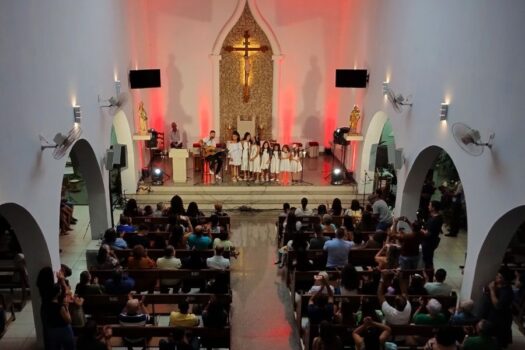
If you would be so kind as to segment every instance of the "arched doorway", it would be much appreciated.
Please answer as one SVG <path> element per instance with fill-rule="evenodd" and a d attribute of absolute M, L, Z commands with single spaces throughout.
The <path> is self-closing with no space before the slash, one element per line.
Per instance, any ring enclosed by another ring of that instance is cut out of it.
<path fill-rule="evenodd" d="M 8 223 L 15 234 L 24 255 L 28 274 L 29 286 L 31 293 L 32 306 L 35 326 L 37 337 L 41 342 L 43 338 L 42 325 L 40 315 L 40 298 L 36 282 L 38 274 L 41 268 L 48 266 L 52 266 L 52 262 L 48 246 L 42 231 L 33 216 L 26 209 L 19 205 L 14 203 L 5 203 L 0 205 L 0 214 Z M 58 256 L 58 248 L 56 250 Z"/>
<path fill-rule="evenodd" d="M 395 163 L 395 139 L 392 125 L 386 113 L 382 111 L 378 111 L 374 115 L 369 123 L 364 141 L 362 150 L 360 174 L 361 174 L 358 189 L 360 193 L 371 193 L 377 188 L 381 188 L 388 187 L 395 192 L 395 186 L 397 185 Z M 381 171 L 377 172 L 378 168 Z"/>
<path fill-rule="evenodd" d="M 485 286 L 494 279 L 500 267 L 509 244 L 520 226 L 523 226 L 525 215 L 525 204 L 509 211 L 502 216 L 493 224 L 483 242 L 476 247 L 472 247 L 465 267 L 466 285 L 472 299 L 477 300 L 481 297 L 483 288 Z"/>
<path fill-rule="evenodd" d="M 102 169 L 101 165 L 98 161 L 93 149 L 87 140 L 81 139 L 74 144 L 69 155 L 71 159 L 73 169 L 81 177 L 85 184 L 87 195 L 87 204 L 89 208 L 89 213 L 91 229 L 91 239 L 99 239 L 103 233 L 109 226 L 108 194 L 105 188 L 103 178 Z"/>
<path fill-rule="evenodd" d="M 444 223 L 441 227 L 442 228 L 434 255 L 434 269 L 443 268 L 447 271 L 447 279 L 454 289 L 463 289 L 463 278 L 461 266 L 464 266 L 468 249 L 468 235 L 463 231 L 458 235 L 460 229 L 466 229 L 466 203 L 460 179 L 460 175 L 455 164 L 449 155 L 443 148 L 434 145 L 424 149 L 418 154 L 407 173 L 401 191 L 398 191 L 396 210 L 398 215 L 407 216 L 411 220 L 418 219 L 424 226 L 428 219 L 428 214 L 423 210 L 428 208 L 430 201 L 435 201 Z M 453 237 L 447 237 L 456 227 L 458 230 Z M 465 225 L 460 225 L 463 221 Z"/>
<path fill-rule="evenodd" d="M 115 140 L 111 140 L 111 144 L 121 144 L 126 146 L 127 153 L 126 158 L 127 163 L 125 167 L 122 168 L 120 174 L 122 191 L 126 193 L 133 193 L 136 191 L 137 183 L 137 174 L 135 164 L 135 154 L 130 125 L 126 115 L 122 110 L 119 110 L 113 118 L 113 125 L 112 132 L 114 131 Z"/>

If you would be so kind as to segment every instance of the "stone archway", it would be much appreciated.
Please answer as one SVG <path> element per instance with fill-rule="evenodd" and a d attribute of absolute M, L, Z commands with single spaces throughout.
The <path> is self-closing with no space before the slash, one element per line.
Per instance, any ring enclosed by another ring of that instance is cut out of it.
<path fill-rule="evenodd" d="M 40 298 L 36 282 L 39 271 L 44 267 L 52 265 L 51 257 L 47 243 L 43 233 L 33 216 L 23 207 L 15 203 L 5 203 L 0 205 L 0 215 L 4 217 L 9 223 L 16 235 L 24 254 L 28 273 L 30 291 L 31 296 L 35 328 L 38 341 L 40 346 L 43 346 L 43 335 L 42 324 L 40 314 Z M 58 247 L 56 253 L 58 256 Z"/>
<path fill-rule="evenodd" d="M 105 188 L 104 183 L 101 164 L 98 161 L 94 151 L 88 141 L 84 139 L 81 139 L 73 145 L 69 155 L 72 161 L 74 168 L 78 170 L 85 181 L 87 190 L 92 240 L 101 238 L 104 232 L 109 226 L 108 194 Z"/>
<path fill-rule="evenodd" d="M 369 193 L 373 192 L 373 181 L 368 181 L 365 189 L 364 183 L 365 175 L 369 178 L 374 179 L 374 171 L 369 170 L 371 162 L 375 162 L 375 159 L 371 159 L 371 154 L 372 146 L 379 143 L 385 125 L 389 119 L 387 114 L 382 111 L 378 111 L 373 116 L 368 126 L 363 142 L 360 167 L 360 177 L 358 180 L 358 192 L 363 193 Z"/>
<path fill-rule="evenodd" d="M 129 122 L 125 113 L 120 109 L 113 118 L 113 126 L 115 133 L 117 143 L 125 145 L 127 152 L 126 158 L 127 162 L 126 167 L 121 169 L 121 174 L 122 190 L 128 193 L 133 193 L 136 191 L 137 183 L 137 173 L 135 163 L 135 153 L 133 140 Z"/>

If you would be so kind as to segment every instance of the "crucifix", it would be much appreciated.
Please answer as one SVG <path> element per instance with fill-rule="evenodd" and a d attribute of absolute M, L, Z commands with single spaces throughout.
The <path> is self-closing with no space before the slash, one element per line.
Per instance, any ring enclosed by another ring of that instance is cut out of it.
<path fill-rule="evenodd" d="M 244 77 L 243 98 L 243 102 L 246 103 L 249 101 L 250 94 L 249 87 L 249 78 L 251 66 L 249 58 L 249 51 L 257 52 L 258 51 L 265 52 L 269 49 L 268 46 L 250 47 L 250 43 L 249 38 L 250 38 L 249 31 L 245 31 L 244 36 L 243 47 L 225 46 L 224 48 L 227 52 L 238 51 L 243 51 L 244 53 L 243 59 L 245 64 L 244 67 Z"/>

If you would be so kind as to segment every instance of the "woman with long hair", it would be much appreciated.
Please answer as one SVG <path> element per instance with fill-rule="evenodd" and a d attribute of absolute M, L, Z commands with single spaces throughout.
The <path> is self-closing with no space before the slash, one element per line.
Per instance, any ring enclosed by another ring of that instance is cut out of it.
<path fill-rule="evenodd" d="M 242 173 L 243 171 L 243 180 L 248 181 L 250 177 L 249 157 L 250 149 L 252 142 L 251 134 L 248 132 L 246 132 L 243 137 L 241 144 L 242 148 L 241 167 L 240 169 Z"/>
<path fill-rule="evenodd" d="M 342 216 L 344 212 L 341 201 L 339 198 L 334 198 L 332 205 L 329 212 L 332 216 Z"/>
<path fill-rule="evenodd" d="M 233 182 L 237 182 L 239 179 L 239 168 L 242 164 L 242 160 L 243 150 L 241 142 L 240 135 L 237 131 L 233 131 L 232 136 L 232 140 L 228 144 L 227 149 L 228 147 L 228 156 L 230 160 L 231 172 L 231 178 Z"/>
<path fill-rule="evenodd" d="M 186 215 L 186 211 L 185 211 L 183 202 L 182 198 L 178 195 L 174 195 L 176 196 L 173 196 L 170 202 L 171 207 L 169 209 L 169 215 L 172 216 L 182 216 Z"/>

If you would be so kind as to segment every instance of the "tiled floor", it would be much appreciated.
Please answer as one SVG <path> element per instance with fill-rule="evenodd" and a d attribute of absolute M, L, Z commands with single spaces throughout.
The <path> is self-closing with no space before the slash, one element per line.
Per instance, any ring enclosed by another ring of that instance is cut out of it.
<path fill-rule="evenodd" d="M 232 350 L 285 349 L 300 349 L 299 340 L 293 321 L 293 316 L 289 294 L 278 271 L 273 263 L 275 256 L 275 212 L 259 212 L 257 213 L 236 213 L 232 215 L 232 240 L 240 249 L 241 254 L 232 265 L 233 308 L 232 313 Z M 84 251 L 90 240 L 90 231 L 87 225 L 88 212 L 87 207 L 77 206 L 74 214 L 80 219 L 73 233 L 60 239 L 62 250 L 62 262 L 74 269 L 70 280 L 73 287 L 77 282 L 79 274 L 86 266 Z M 461 288 L 461 274 L 458 266 L 463 265 L 466 247 L 466 234 L 461 234 L 456 238 L 443 237 L 436 255 L 436 268 L 444 267 L 448 273 L 448 282 L 456 289 Z M 10 326 L 8 332 L 0 342 L 0 350 L 36 349 L 36 342 L 30 302 L 17 316 L 17 320 Z M 514 326 L 514 345 L 508 349 L 525 349 L 525 339 Z"/>

